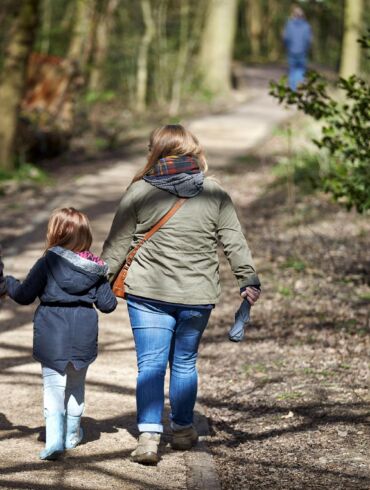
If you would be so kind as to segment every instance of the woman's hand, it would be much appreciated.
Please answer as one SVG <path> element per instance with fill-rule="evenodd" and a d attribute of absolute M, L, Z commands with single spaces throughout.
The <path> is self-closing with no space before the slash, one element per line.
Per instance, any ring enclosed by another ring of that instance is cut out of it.
<path fill-rule="evenodd" d="M 250 286 L 249 285 L 241 294 L 241 296 L 249 301 L 249 302 L 252 306 L 256 303 L 259 298 L 261 293 L 260 289 Z"/>

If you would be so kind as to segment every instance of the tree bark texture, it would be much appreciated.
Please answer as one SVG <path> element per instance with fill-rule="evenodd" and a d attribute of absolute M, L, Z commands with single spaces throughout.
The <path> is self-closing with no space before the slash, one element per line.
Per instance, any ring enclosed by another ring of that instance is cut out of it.
<path fill-rule="evenodd" d="M 75 9 L 75 14 L 73 30 L 71 35 L 67 57 L 69 59 L 74 62 L 77 62 L 81 71 L 84 72 L 90 54 L 89 51 L 89 31 L 91 27 L 91 20 L 94 2 L 87 0 L 76 0 Z"/>
<path fill-rule="evenodd" d="M 204 87 L 211 91 L 214 95 L 220 95 L 227 94 L 231 88 L 231 64 L 237 19 L 237 0 L 210 0 L 208 12 L 201 42 L 201 47 L 199 61 L 199 65 Z"/>
<path fill-rule="evenodd" d="M 179 38 L 179 46 L 177 64 L 176 66 L 172 88 L 171 101 L 169 110 L 169 114 L 172 116 L 177 115 L 179 111 L 181 99 L 181 93 L 186 67 L 186 63 L 188 59 L 189 47 L 189 20 L 190 6 L 188 0 L 182 0 L 181 7 L 181 13 Z"/>
<path fill-rule="evenodd" d="M 263 20 L 263 6 L 260 0 L 249 0 L 248 5 L 246 10 L 247 18 L 247 24 L 250 38 L 250 42 L 251 50 L 252 57 L 256 59 L 260 57 L 261 53 L 261 43 Z"/>
<path fill-rule="evenodd" d="M 110 32 L 112 25 L 113 17 L 114 13 L 118 6 L 120 0 L 107 0 L 105 7 L 97 19 L 95 26 L 92 26 L 94 33 L 93 51 L 92 62 L 89 79 L 89 90 L 94 91 L 100 91 L 103 89 L 104 69 L 104 63 L 107 57 L 108 50 L 109 46 Z"/>
<path fill-rule="evenodd" d="M 361 48 L 357 40 L 361 34 L 361 30 L 363 11 L 363 0 L 345 0 L 344 23 L 344 32 L 342 44 L 342 48 L 340 70 L 340 76 L 345 77 L 358 73 L 360 65 Z"/>
<path fill-rule="evenodd" d="M 169 7 L 169 0 L 158 0 L 156 3 L 156 9 L 152 12 L 155 24 L 155 38 L 153 44 L 154 50 L 153 55 L 155 59 L 153 83 L 153 89 L 154 99 L 161 107 L 167 104 L 170 88 L 170 82 L 168 74 L 171 69 L 170 56 L 168 45 L 168 36 L 166 30 L 166 26 L 168 21 Z"/>
<path fill-rule="evenodd" d="M 277 0 L 268 0 L 268 12 L 267 33 L 267 41 L 268 61 L 277 61 L 279 57 L 281 44 L 280 37 L 281 39 L 281 33 L 277 27 L 277 23 L 276 20 L 278 17 L 281 6 Z"/>
<path fill-rule="evenodd" d="M 13 169 L 15 165 L 14 150 L 14 146 L 21 102 L 25 87 L 27 61 L 32 49 L 35 37 L 39 14 L 39 0 L 23 0 L 17 9 L 11 30 L 9 36 L 3 70 L 3 76 L 0 86 L 0 105 L 1 109 L 0 128 L 0 167 L 9 170 Z"/>
<path fill-rule="evenodd" d="M 140 44 L 138 57 L 137 72 L 137 83 L 136 106 L 137 112 L 143 112 L 146 107 L 148 72 L 148 58 L 149 46 L 153 38 L 155 30 L 150 0 L 141 0 L 141 6 L 145 28 L 145 30 Z"/>

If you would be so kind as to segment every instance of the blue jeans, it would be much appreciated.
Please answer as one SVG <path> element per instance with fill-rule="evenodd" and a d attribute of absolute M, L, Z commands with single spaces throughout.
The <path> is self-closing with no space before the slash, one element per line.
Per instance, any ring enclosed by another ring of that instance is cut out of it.
<path fill-rule="evenodd" d="M 191 426 L 193 419 L 193 413 L 197 392 L 197 373 L 196 364 L 198 348 L 200 340 L 210 317 L 211 309 L 157 303 L 143 300 L 128 299 L 127 304 L 136 347 L 138 370 L 136 397 L 137 403 L 137 416 L 138 428 L 140 432 L 163 432 L 162 415 L 164 404 L 164 382 L 167 364 L 170 366 L 170 398 L 172 426 L 174 430 Z"/>
<path fill-rule="evenodd" d="M 306 70 L 306 54 L 294 54 L 290 53 L 292 54 L 288 54 L 289 76 L 289 86 L 292 90 L 296 90 L 298 85 L 304 81 Z"/>
<path fill-rule="evenodd" d="M 44 416 L 47 417 L 56 413 L 66 413 L 73 416 L 81 416 L 84 409 L 85 380 L 87 371 L 87 367 L 79 370 L 76 370 L 71 363 L 69 363 L 64 374 L 58 372 L 45 366 L 42 366 L 42 371 L 44 391 Z"/>

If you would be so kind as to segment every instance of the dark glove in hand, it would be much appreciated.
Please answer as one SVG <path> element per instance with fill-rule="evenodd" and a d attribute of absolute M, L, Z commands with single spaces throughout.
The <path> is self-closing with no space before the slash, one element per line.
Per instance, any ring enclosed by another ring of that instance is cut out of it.
<path fill-rule="evenodd" d="M 243 300 L 238 310 L 235 315 L 235 322 L 229 331 L 229 340 L 235 342 L 240 342 L 244 337 L 244 332 L 246 324 L 250 321 L 250 312 L 251 306 L 248 300 Z"/>

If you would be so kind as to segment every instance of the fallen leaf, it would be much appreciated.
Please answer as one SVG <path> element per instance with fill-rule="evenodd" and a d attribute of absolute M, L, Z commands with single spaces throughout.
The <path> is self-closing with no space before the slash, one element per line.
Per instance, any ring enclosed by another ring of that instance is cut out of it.
<path fill-rule="evenodd" d="M 288 414 L 281 416 L 282 419 L 287 419 L 292 418 L 294 417 L 294 413 L 291 411 L 289 411 Z"/>
<path fill-rule="evenodd" d="M 337 433 L 339 437 L 347 437 L 348 433 L 349 432 L 345 431 L 337 430 Z"/>

